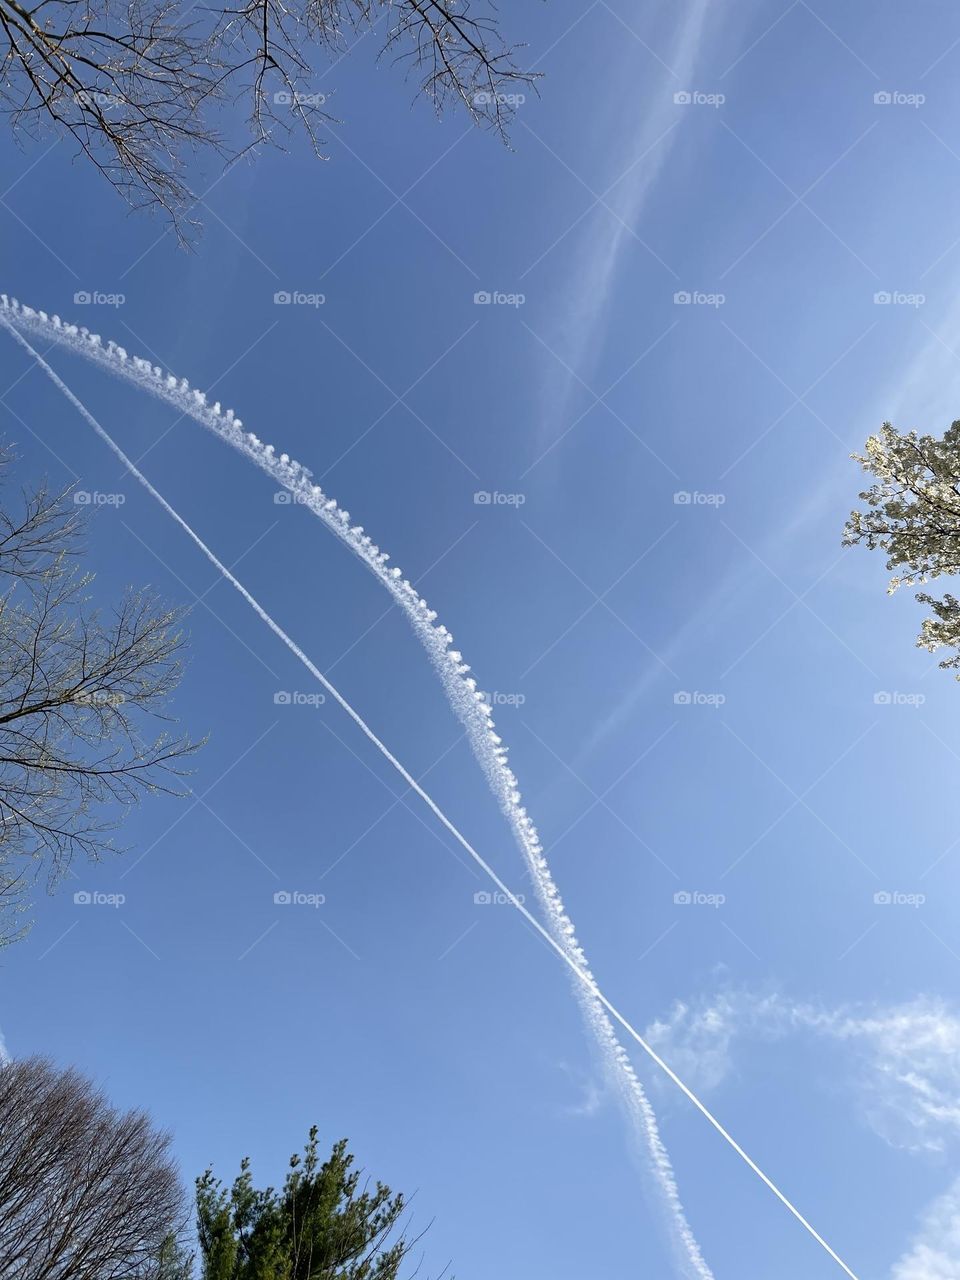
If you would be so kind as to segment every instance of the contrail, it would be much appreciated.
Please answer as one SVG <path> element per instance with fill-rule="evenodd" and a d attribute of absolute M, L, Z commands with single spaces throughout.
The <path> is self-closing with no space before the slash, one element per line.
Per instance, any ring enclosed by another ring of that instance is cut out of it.
<path fill-rule="evenodd" d="M 397 568 L 387 569 L 388 558 L 333 500 L 309 480 L 309 473 L 283 453 L 277 459 L 272 446 L 262 444 L 230 411 L 207 406 L 205 396 L 144 360 L 130 357 L 112 342 L 103 347 L 98 336 L 0 296 L 0 319 L 136 478 L 189 535 L 205 555 L 338 702 L 462 846 L 574 973 L 580 1003 L 622 1091 L 632 1118 L 640 1124 L 676 1242 L 683 1251 L 685 1268 L 701 1280 L 712 1280 L 712 1274 L 687 1223 L 668 1156 L 659 1135 L 653 1110 L 609 1019 L 615 1020 L 682 1092 L 851 1280 L 858 1278 L 816 1230 L 598 988 L 549 870 L 536 828 L 522 806 L 517 780 L 507 764 L 507 752 L 495 730 L 489 705 L 477 687 L 445 627 L 434 624 L 436 615 Z M 17 327 L 41 334 L 123 376 L 170 403 L 240 450 L 324 521 L 379 578 L 410 619 L 441 678 L 451 704 L 464 725 L 476 755 L 520 845 L 550 925 L 549 933 L 516 897 L 337 690 L 144 477 L 66 385 L 18 331 Z"/>
<path fill-rule="evenodd" d="M 458 652 L 452 648 L 453 637 L 397 568 L 387 568 L 388 558 L 319 487 L 310 483 L 308 471 L 248 433 L 231 411 L 207 406 L 205 396 L 144 360 L 128 357 L 124 350 L 78 327 L 64 324 L 0 296 L 0 319 L 38 332 L 91 359 L 167 401 L 241 451 L 323 521 L 377 577 L 406 614 L 438 674 L 452 708 L 463 725 L 475 755 L 519 845 L 553 938 L 574 966 L 594 982 L 586 958 L 551 876 L 536 829 L 522 806 L 518 782 L 507 763 L 507 752 L 495 730 L 491 709 Z M 613 1081 L 643 1142 L 678 1265 L 689 1280 L 715 1280 L 685 1216 L 669 1156 L 660 1137 L 655 1113 L 602 1005 L 578 981 L 573 988 L 588 1026 L 597 1039 L 607 1075 Z M 89 422 L 88 412 L 41 357 L 32 355 Z"/>

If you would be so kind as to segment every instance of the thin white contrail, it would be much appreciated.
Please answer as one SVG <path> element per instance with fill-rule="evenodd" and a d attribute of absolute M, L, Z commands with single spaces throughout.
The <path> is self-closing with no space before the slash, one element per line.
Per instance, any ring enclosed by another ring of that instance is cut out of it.
<path fill-rule="evenodd" d="M 230 410 L 221 413 L 219 404 L 208 409 L 204 396 L 143 359 L 131 358 L 112 342 L 102 347 L 99 337 L 13 303 L 0 294 L 0 316 L 29 329 L 33 327 L 171 403 L 238 449 L 292 493 L 293 500 L 308 507 L 371 570 L 404 611 L 438 674 L 451 707 L 463 725 L 473 751 L 516 838 L 553 937 L 579 969 L 592 978 L 586 958 L 551 876 L 536 829 L 522 807 L 517 779 L 507 765 L 507 751 L 495 731 L 491 710 L 457 651 L 452 648 L 452 636 L 408 581 L 401 581 L 400 569 L 387 569 L 388 558 L 319 487 L 308 483 L 309 472 L 249 434 Z M 678 1266 L 687 1280 L 714 1280 L 686 1218 L 670 1159 L 661 1139 L 655 1113 L 604 1009 L 578 981 L 573 990 L 589 1029 L 597 1039 L 606 1072 L 620 1093 L 631 1123 L 643 1143 Z"/>
<path fill-rule="evenodd" d="M 506 762 L 506 752 L 494 730 L 490 709 L 458 652 L 449 650 L 452 638 L 444 626 L 433 626 L 435 615 L 397 569 L 386 570 L 387 557 L 309 478 L 309 473 L 282 453 L 279 459 L 251 433 L 243 433 L 231 410 L 222 415 L 218 404 L 208 409 L 204 396 L 143 360 L 129 360 L 125 352 L 111 343 L 102 347 L 99 337 L 0 296 L 0 319 L 141 483 L 188 534 L 208 558 L 337 701 L 522 915 L 575 974 L 586 1012 L 608 1061 L 614 1064 L 631 1112 L 643 1129 L 659 1186 L 671 1215 L 674 1233 L 684 1250 L 688 1265 L 704 1280 L 712 1276 L 686 1221 L 667 1154 L 659 1137 L 651 1107 L 609 1019 L 613 1018 L 682 1092 L 851 1280 L 858 1278 L 785 1195 L 757 1165 L 700 1100 L 602 993 L 593 978 L 549 871 L 535 827 L 521 805 L 517 781 Z M 467 730 L 479 760 L 520 843 L 551 926 L 550 933 L 538 922 L 333 686 L 143 476 L 64 383 L 16 329 L 17 325 L 48 337 L 122 375 L 178 407 L 243 452 L 319 516 L 381 580 L 408 615 L 439 672 L 448 696 Z"/>

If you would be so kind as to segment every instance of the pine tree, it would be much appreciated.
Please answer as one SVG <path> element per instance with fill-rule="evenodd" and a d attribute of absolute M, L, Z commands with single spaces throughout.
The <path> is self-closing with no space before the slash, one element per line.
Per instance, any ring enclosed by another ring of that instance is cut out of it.
<path fill-rule="evenodd" d="M 202 1264 L 202 1280 L 396 1280 L 403 1261 L 418 1240 L 408 1241 L 398 1227 L 406 1208 L 405 1198 L 380 1182 L 363 1184 L 345 1139 L 336 1143 L 326 1161 L 320 1163 L 317 1127 L 312 1127 L 302 1156 L 293 1154 L 282 1190 L 255 1188 L 248 1158 L 242 1161 L 240 1173 L 228 1192 L 209 1168 L 197 1181 L 198 1234 Z"/>

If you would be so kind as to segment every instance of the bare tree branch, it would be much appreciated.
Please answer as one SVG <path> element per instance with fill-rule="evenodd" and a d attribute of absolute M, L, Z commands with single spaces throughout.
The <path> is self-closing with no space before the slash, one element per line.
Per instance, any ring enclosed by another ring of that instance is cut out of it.
<path fill-rule="evenodd" d="M 31 1058 L 0 1066 L 0 1274 L 8 1280 L 160 1280 L 173 1273 L 168 1263 L 181 1238 L 186 1217 L 184 1194 L 169 1149 L 169 1136 L 157 1131 L 143 1112 L 119 1112 L 76 1070 L 60 1071 L 44 1058 Z"/>
<path fill-rule="evenodd" d="M 22 905 L 22 896 L 33 874 L 44 870 L 52 888 L 78 853 L 95 859 L 110 847 L 109 834 L 122 812 L 148 791 L 179 792 L 186 760 L 196 747 L 186 737 L 143 733 L 143 723 L 151 718 L 167 719 L 165 704 L 181 679 L 180 611 L 166 608 L 146 593 L 128 592 L 108 614 L 92 609 L 88 600 L 89 576 L 82 574 L 75 561 L 82 548 L 83 523 L 68 491 L 54 494 L 43 488 L 23 495 L 16 514 L 0 501 L 0 908 Z"/>
<path fill-rule="evenodd" d="M 0 0 L 0 105 L 17 129 L 35 133 L 46 126 L 73 140 L 80 151 L 132 206 L 160 206 L 184 237 L 195 198 L 187 185 L 185 163 L 190 154 L 214 151 L 229 163 L 249 148 L 229 148 L 210 120 L 214 108 L 232 96 L 248 100 L 252 146 L 272 142 L 295 129 L 305 132 L 318 156 L 321 152 L 320 128 L 331 121 L 323 96 L 310 83 L 310 50 L 339 57 L 359 34 L 382 27 L 382 52 L 403 64 L 439 114 L 450 104 L 461 104 L 478 124 L 489 126 L 505 140 L 515 108 L 538 77 L 516 65 L 519 49 L 502 36 L 493 0 L 241 0 L 227 7 L 203 6 L 196 0 L 40 0 L 30 8 L 17 0 Z"/>

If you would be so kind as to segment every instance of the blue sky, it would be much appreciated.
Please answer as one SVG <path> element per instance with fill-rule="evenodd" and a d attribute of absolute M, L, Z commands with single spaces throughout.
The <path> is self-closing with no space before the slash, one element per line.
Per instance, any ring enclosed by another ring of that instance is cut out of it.
<path fill-rule="evenodd" d="M 957 229 L 960 18 L 950 5 L 620 5 L 525 7 L 509 17 L 545 80 L 519 109 L 510 153 L 453 116 L 439 124 L 366 42 L 315 81 L 341 117 L 321 166 L 301 146 L 198 178 L 205 235 L 185 254 L 157 219 L 132 215 L 60 145 L 3 146 L 4 290 L 89 325 L 213 392 L 259 434 L 298 457 L 399 563 L 447 624 L 486 689 L 564 898 L 605 992 L 703 1091 L 720 1118 L 863 1279 L 960 1276 L 960 1192 L 954 1188 L 960 1030 L 956 773 L 960 764 L 958 685 L 912 644 L 923 612 L 908 596 L 886 597 L 883 561 L 839 544 L 861 477 L 848 455 L 885 419 L 939 433 L 960 399 Z M 314 693 L 304 673 L 9 340 L 2 349 L 3 431 L 21 447 L 24 469 L 125 499 L 96 509 L 90 554 L 103 600 L 133 581 L 190 604 L 190 666 L 175 708 L 194 733 L 211 733 L 186 802 L 155 799 L 127 820 L 125 858 L 83 868 L 37 908 L 30 938 L 6 953 L 1 1023 L 9 1050 L 72 1061 L 172 1129 L 187 1178 L 209 1163 L 229 1177 L 244 1153 L 271 1180 L 314 1121 L 329 1141 L 344 1134 L 373 1173 L 416 1195 L 432 1270 L 451 1258 L 458 1277 L 676 1276 L 624 1117 L 606 1085 L 561 966 L 508 906 L 475 904 L 476 872 L 333 705 L 275 704 L 276 692 Z M 270 481 L 170 409 L 57 351 L 50 360 L 167 497 L 349 697 L 509 883 L 528 893 L 521 862 L 418 644 L 376 583 L 303 511 L 276 502 Z M 840 1271 L 638 1052 L 692 1227 L 716 1276 L 826 1278 Z M 125 894 L 122 908 L 74 905 L 76 890 Z M 124 294 L 117 308 L 73 305 L 79 290 Z M 325 895 L 322 907 L 274 905 L 277 890 Z M 278 290 L 324 294 L 323 306 L 274 305 Z M 476 306 L 478 291 L 524 298 Z M 478 491 L 523 499 L 477 504 Z"/>

